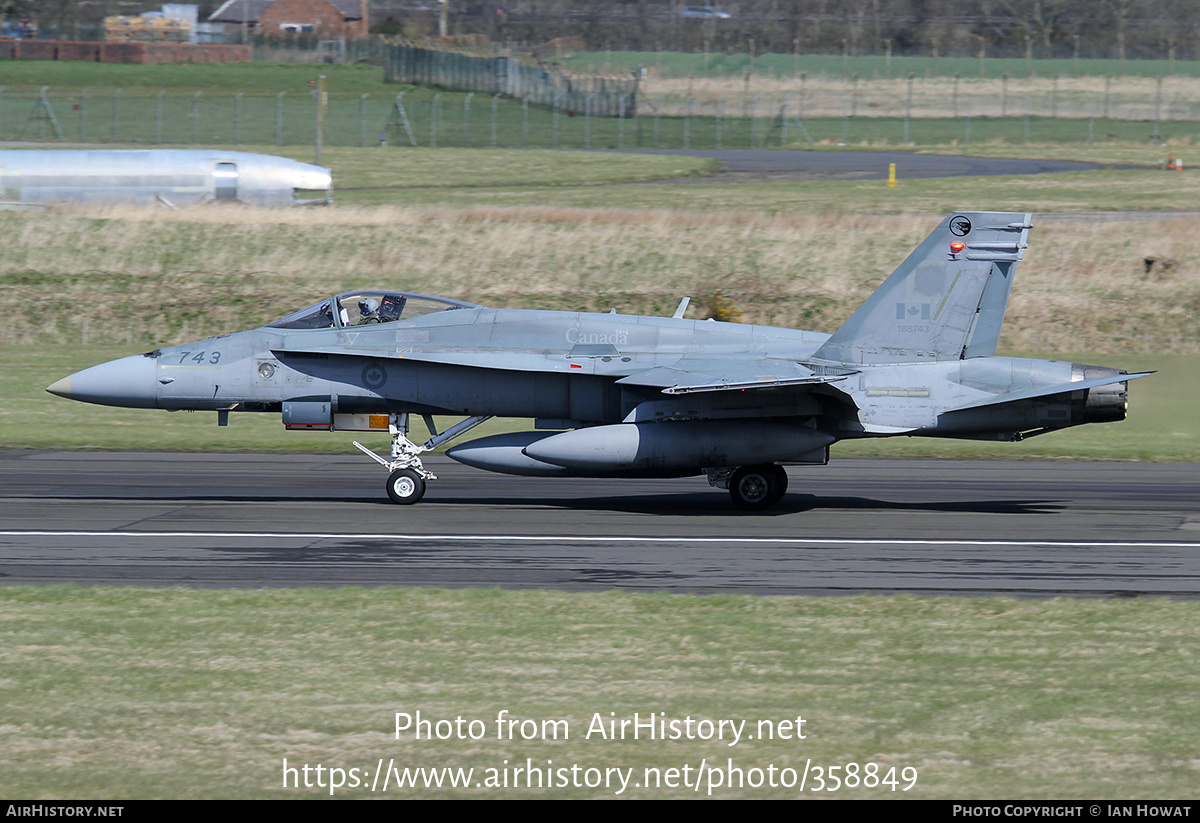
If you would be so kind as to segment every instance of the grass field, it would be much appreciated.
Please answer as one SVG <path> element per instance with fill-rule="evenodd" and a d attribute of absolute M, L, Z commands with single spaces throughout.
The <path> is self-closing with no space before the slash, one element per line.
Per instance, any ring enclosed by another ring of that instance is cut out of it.
<path fill-rule="evenodd" d="M 373 796 L 350 779 L 370 783 L 379 761 L 400 768 L 473 768 L 471 787 L 377 791 L 375 797 L 614 797 L 619 787 L 514 788 L 516 766 L 634 770 L 624 797 L 708 797 L 712 772 L 693 790 L 698 767 L 739 768 L 747 785 L 712 789 L 713 797 L 1152 799 L 1195 799 L 1198 771 L 1193 741 L 1200 681 L 1194 661 L 1197 603 L 1156 600 L 1029 601 L 906 597 L 786 598 L 394 589 L 188 591 L 62 587 L 0 587 L 0 705 L 0 762 L 6 795 L 35 798 L 320 797 L 315 767 L 345 769 L 341 797 Z M 666 720 L 745 721 L 749 740 L 660 740 L 606 740 L 587 733 L 594 720 L 632 720 L 634 713 Z M 410 730 L 396 736 L 396 712 L 428 719 L 475 721 L 482 739 L 418 740 Z M 544 721 L 560 721 L 557 739 L 496 739 L 496 718 L 503 710 L 540 738 Z M 832 788 L 851 763 L 894 784 Z M 292 769 L 310 765 L 313 788 L 284 788 L 284 758 Z M 760 740 L 757 721 L 794 721 L 788 739 Z M 673 769 L 677 788 L 646 786 L 646 769 Z M 490 769 L 508 773 L 509 789 L 476 788 Z M 826 791 L 816 791 L 815 765 L 824 768 Z M 793 787 L 769 786 L 767 769 Z M 805 792 L 794 784 L 810 763 Z"/>
<path fill-rule="evenodd" d="M 627 72 L 644 66 L 667 77 L 730 77 L 740 79 L 748 69 L 760 75 L 788 78 L 800 73 L 821 76 L 904 77 L 911 73 L 924 77 L 999 77 L 1005 73 L 1013 77 L 1039 76 L 1152 77 L 1163 75 L 1200 77 L 1200 62 L 1191 60 L 1037 59 L 986 57 L 982 63 L 975 57 L 894 56 L 889 59 L 884 55 L 849 56 L 808 54 L 759 54 L 751 58 L 747 52 L 674 52 L 598 51 L 574 54 L 561 58 L 564 65 L 597 71 Z"/>
<path fill-rule="evenodd" d="M 0 310 L 0 342 L 46 344 L 82 340 L 86 319 L 88 341 L 153 347 L 256 326 L 334 293 L 355 288 L 390 287 L 451 296 L 491 306 L 669 314 L 683 295 L 695 299 L 692 316 L 700 318 L 715 293 L 734 300 L 747 322 L 832 332 L 929 231 L 939 217 L 964 206 L 1048 210 L 1147 203 L 1154 189 L 1190 190 L 1198 176 L 1152 172 L 1099 172 L 1038 178 L 904 181 L 895 189 L 871 183 L 679 185 L 512 185 L 512 174 L 522 167 L 530 179 L 588 179 L 607 156 L 559 153 L 451 154 L 427 152 L 423 179 L 461 175 L 466 157 L 502 178 L 494 186 L 395 188 L 404 166 L 376 172 L 373 197 L 414 200 L 420 205 L 312 210 L 195 209 L 180 212 L 111 208 L 0 213 L 0 229 L 12 242 L 0 265 L 0 283 L 7 298 Z M 1196 287 L 1200 248 L 1194 217 L 1150 221 L 1038 223 L 1012 299 L 1002 344 L 1012 349 L 1194 352 L 1200 329 Z M 694 164 L 657 157 L 654 172 L 687 173 Z M 929 215 L 867 216 L 868 212 L 911 211 Z M 613 166 L 642 163 L 620 157 Z"/>

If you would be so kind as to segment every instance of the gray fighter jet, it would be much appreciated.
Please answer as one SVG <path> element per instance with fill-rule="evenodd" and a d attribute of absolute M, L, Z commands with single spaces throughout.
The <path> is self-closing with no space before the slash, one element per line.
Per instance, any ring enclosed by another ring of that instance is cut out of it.
<path fill-rule="evenodd" d="M 403 291 L 375 290 L 339 294 L 261 328 L 119 359 L 68 376 L 48 388 L 52 394 L 92 403 L 140 408 L 215 410 L 222 426 L 232 411 L 278 412 L 288 430 L 389 431 L 393 442 L 388 458 L 354 444 L 388 470 L 387 492 L 396 503 L 416 503 L 433 477 L 419 457 L 493 416 L 533 418 L 532 430 L 483 437 L 449 449 L 449 457 L 474 467 L 518 475 L 569 477 L 677 477 L 705 474 L 712 485 L 728 489 L 737 508 L 762 511 L 781 499 L 789 482 L 784 464 L 826 464 L 830 445 L 841 439 L 909 435 L 1012 441 L 1084 423 L 1122 420 L 1127 410 L 1127 381 L 1145 375 L 1075 363 L 994 356 L 1016 266 L 1026 248 L 1030 214 L 962 212 L 950 215 L 834 334 L 683 318 L 686 297 L 672 317 L 499 309 Z M 423 415 L 432 436 L 420 446 L 408 439 L 410 415 Z M 463 422 L 438 433 L 431 415 L 463 415 Z"/>

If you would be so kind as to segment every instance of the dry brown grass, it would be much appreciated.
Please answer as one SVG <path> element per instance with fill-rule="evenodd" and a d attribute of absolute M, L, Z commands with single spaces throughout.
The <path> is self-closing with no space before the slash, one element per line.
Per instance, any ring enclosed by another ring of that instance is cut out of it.
<path fill-rule="evenodd" d="M 174 342 L 262 324 L 337 291 L 376 286 L 440 294 L 496 306 L 670 314 L 681 295 L 702 301 L 719 292 L 730 299 L 748 322 L 833 331 L 930 230 L 937 216 L 836 216 L 533 207 L 410 208 L 392 207 L 286 211 L 203 209 L 174 212 L 114 207 L 98 210 L 60 208 L 41 213 L 0 215 L 9 250 L 0 261 L 0 342 L 76 340 L 87 317 L 91 342 Z M 1044 223 L 1036 227 L 1010 303 L 1004 343 L 1020 349 L 1038 345 L 1046 332 L 1072 337 L 1101 352 L 1128 348 L 1109 337 L 1200 338 L 1200 236 L 1195 218 L 1156 222 Z M 1147 275 L 1143 260 L 1159 260 Z"/>
<path fill-rule="evenodd" d="M 906 77 L 883 78 L 862 77 L 855 83 L 851 78 L 821 74 L 801 77 L 753 75 L 748 83 L 737 77 L 693 78 L 654 78 L 643 86 L 643 96 L 664 115 L 683 116 L 690 95 L 692 115 L 713 116 L 719 102 L 724 117 L 742 117 L 752 112 L 756 117 L 777 117 L 780 105 L 787 103 L 789 117 L 842 117 L 850 113 L 867 117 L 904 117 L 909 84 Z M 1032 115 L 1076 118 L 1105 117 L 1105 77 L 1052 77 L 988 78 L 916 77 L 912 83 L 912 118 L 943 118 L 955 116 L 1023 116 L 1028 95 Z M 1121 77 L 1108 81 L 1108 115 L 1115 119 L 1148 120 L 1154 119 L 1155 78 Z M 1162 79 L 1160 117 L 1165 120 L 1200 120 L 1200 78 L 1172 76 Z"/>

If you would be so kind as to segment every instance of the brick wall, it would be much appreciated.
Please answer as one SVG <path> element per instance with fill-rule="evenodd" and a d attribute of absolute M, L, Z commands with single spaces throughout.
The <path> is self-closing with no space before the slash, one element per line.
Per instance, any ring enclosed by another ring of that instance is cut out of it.
<path fill-rule="evenodd" d="M 22 39 L 15 41 L 14 57 L 21 59 L 29 59 L 52 60 L 56 59 L 57 41 L 27 40 Z"/>
<path fill-rule="evenodd" d="M 57 41 L 57 54 L 55 60 L 75 60 L 98 61 L 100 57 L 100 49 L 103 43 L 82 41 Z"/>
<path fill-rule="evenodd" d="M 48 40 L 16 40 L 0 38 L 0 58 L 52 60 L 82 60 L 115 63 L 149 64 L 203 62 L 250 62 L 252 58 L 252 47 L 247 45 L 203 45 L 164 43 L 52 41 Z"/>

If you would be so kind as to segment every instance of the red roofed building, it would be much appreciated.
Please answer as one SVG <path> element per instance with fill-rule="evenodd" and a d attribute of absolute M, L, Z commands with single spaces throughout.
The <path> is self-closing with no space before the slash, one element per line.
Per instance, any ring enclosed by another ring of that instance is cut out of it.
<path fill-rule="evenodd" d="M 369 24 L 368 0 L 243 0 L 228 0 L 209 17 L 209 21 L 235 25 L 246 24 L 258 36 L 309 36 L 327 39 L 343 37 L 367 37 Z"/>

